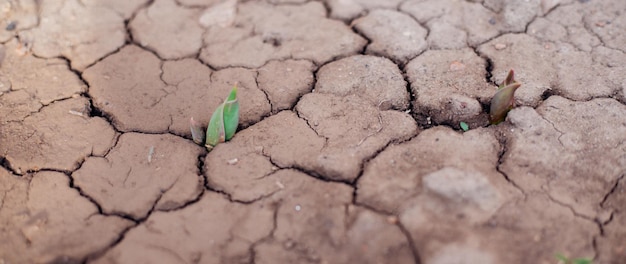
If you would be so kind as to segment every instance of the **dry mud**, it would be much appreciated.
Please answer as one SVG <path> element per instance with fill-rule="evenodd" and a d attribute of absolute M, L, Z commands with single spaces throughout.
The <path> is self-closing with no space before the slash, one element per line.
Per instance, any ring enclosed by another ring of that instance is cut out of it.
<path fill-rule="evenodd" d="M 0 263 L 409 263 L 438 264 L 557 263 L 555 254 L 592 259 L 597 264 L 626 264 L 626 4 L 623 0 L 395 0 L 391 1 L 357 0 L 114 0 L 6 1 L 0 1 L 0 240 Z M 188 123 L 190 116 L 204 124 L 235 83 L 239 83 L 240 127 L 234 138 L 209 152 L 192 142 Z M 511 67 L 522 84 L 516 95 L 517 107 L 498 126 L 488 125 L 487 112 L 492 95 Z M 462 131 L 458 123 L 469 123 L 470 131 Z"/>

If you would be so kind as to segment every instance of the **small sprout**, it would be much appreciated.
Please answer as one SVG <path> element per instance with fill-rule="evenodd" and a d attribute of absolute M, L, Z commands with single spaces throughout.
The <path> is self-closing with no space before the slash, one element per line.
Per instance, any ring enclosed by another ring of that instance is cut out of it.
<path fill-rule="evenodd" d="M 505 119 L 508 112 L 513 108 L 515 103 L 514 96 L 515 91 L 522 85 L 514 80 L 514 71 L 510 70 L 507 76 L 504 81 L 500 86 L 491 101 L 490 111 L 489 116 L 489 120 L 491 124 L 495 125 L 501 123 Z"/>
<path fill-rule="evenodd" d="M 193 116 L 190 120 L 190 128 L 192 136 L 193 141 L 197 144 L 198 144 L 202 145 L 204 142 L 204 132 L 202 128 L 198 122 L 193 119 Z"/>
<path fill-rule="evenodd" d="M 504 87 L 509 85 L 515 82 L 514 77 L 514 71 L 511 69 L 508 74 L 507 76 L 503 82 L 499 87 L 499 89 L 504 88 Z"/>
<path fill-rule="evenodd" d="M 571 259 L 561 254 L 556 254 L 555 257 L 559 260 L 561 264 L 592 264 L 592 260 L 591 259 L 583 258 Z"/>
<path fill-rule="evenodd" d="M 237 129 L 239 121 L 239 105 L 237 97 L 237 85 L 236 83 L 229 95 L 222 104 L 220 104 L 212 115 L 206 131 L 206 137 L 200 124 L 193 119 L 193 116 L 190 120 L 190 128 L 193 141 L 200 145 L 204 145 L 209 151 L 218 144 L 230 140 L 233 136 Z"/>
<path fill-rule="evenodd" d="M 467 130 L 468 132 L 469 128 L 468 124 L 464 122 L 460 122 L 460 124 L 459 124 L 462 130 L 466 132 Z"/>
<path fill-rule="evenodd" d="M 230 140 L 233 136 L 237 129 L 239 121 L 239 104 L 237 98 L 237 86 L 236 84 L 224 102 L 217 107 L 210 120 L 206 133 L 206 140 L 205 145 L 209 151 L 218 144 Z"/>

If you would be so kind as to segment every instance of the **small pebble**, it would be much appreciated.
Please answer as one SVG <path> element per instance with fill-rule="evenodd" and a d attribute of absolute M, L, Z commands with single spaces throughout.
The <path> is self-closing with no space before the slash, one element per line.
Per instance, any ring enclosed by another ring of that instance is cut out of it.
<path fill-rule="evenodd" d="M 236 158 L 234 158 L 227 161 L 228 166 L 229 165 L 234 165 L 238 163 L 238 159 Z"/>
<path fill-rule="evenodd" d="M 280 181 L 276 181 L 275 183 L 280 189 L 284 189 L 285 188 L 284 183 L 283 185 Z"/>
<path fill-rule="evenodd" d="M 500 43 L 496 43 L 494 46 L 495 49 L 497 50 L 501 50 L 506 48 L 507 46 L 506 44 Z"/>
<path fill-rule="evenodd" d="M 454 61 L 450 64 L 449 69 L 452 71 L 459 71 L 465 69 L 466 66 L 462 63 L 458 61 Z"/>
<path fill-rule="evenodd" d="M 10 21 L 12 22 L 8 23 L 4 30 L 11 31 L 15 30 L 17 25 L 17 21 Z"/>
<path fill-rule="evenodd" d="M 294 209 L 296 210 L 294 211 L 301 211 L 301 206 L 300 205 L 296 205 Z"/>
<path fill-rule="evenodd" d="M 398 217 L 396 216 L 388 216 L 387 218 L 387 222 L 390 224 L 397 224 L 398 222 Z"/>
<path fill-rule="evenodd" d="M 294 247 L 295 245 L 295 243 L 293 241 L 289 240 L 285 242 L 284 243 L 284 248 L 286 249 L 290 249 Z"/>

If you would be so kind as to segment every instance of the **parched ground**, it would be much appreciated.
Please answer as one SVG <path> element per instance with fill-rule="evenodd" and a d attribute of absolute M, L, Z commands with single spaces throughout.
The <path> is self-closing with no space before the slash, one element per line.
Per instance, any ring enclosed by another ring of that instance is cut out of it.
<path fill-rule="evenodd" d="M 596 264 L 626 264 L 626 1 L 620 0 L 267 0 L 263 1 L 209 0 L 0 0 L 0 263 L 407 263 L 440 264 L 557 263 L 554 254 L 593 259 Z M 237 81 L 241 106 L 240 129 L 233 139 L 209 152 L 192 142 L 189 130 L 190 116 L 204 124 Z M 488 126 L 487 112 L 492 96 L 510 68 L 522 84 L 516 95 L 517 106 L 500 125 Z M 464 133 L 458 123 L 468 123 L 471 129 Z"/>

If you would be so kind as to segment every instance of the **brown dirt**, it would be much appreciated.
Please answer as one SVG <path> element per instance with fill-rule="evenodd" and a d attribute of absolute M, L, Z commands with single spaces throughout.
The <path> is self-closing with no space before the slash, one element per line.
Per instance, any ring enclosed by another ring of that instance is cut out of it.
<path fill-rule="evenodd" d="M 226 0 L 72 0 L 50 1 L 21 0 L 0 2 L 0 263 L 421 263 L 425 264 L 514 263 L 558 263 L 555 254 L 593 259 L 595 264 L 624 264 L 626 258 L 626 2 L 618 0 L 466 0 L 270 0 L 248 1 Z M 188 123 L 190 116 L 204 125 L 235 83 L 239 83 L 240 127 L 233 139 L 208 151 L 192 142 Z M 494 90 L 512 67 L 522 85 L 516 95 L 517 107 L 497 126 L 488 126 L 487 112 Z M 470 130 L 463 133 L 458 123 L 469 123 Z"/>

